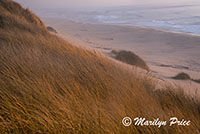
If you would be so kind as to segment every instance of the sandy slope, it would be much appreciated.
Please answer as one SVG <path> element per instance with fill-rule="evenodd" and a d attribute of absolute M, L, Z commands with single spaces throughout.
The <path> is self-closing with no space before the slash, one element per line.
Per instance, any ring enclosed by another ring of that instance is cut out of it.
<path fill-rule="evenodd" d="M 50 25 L 57 29 L 63 36 L 68 38 L 68 41 L 70 38 L 72 42 L 79 42 L 77 44 L 85 44 L 94 48 L 98 49 L 106 54 L 110 54 L 110 51 L 114 49 L 128 50 L 132 51 L 142 57 L 149 65 L 151 69 L 153 74 L 164 79 L 174 83 L 178 83 L 182 85 L 186 89 L 193 87 L 195 90 L 191 92 L 187 91 L 188 93 L 193 94 L 198 94 L 195 92 L 199 92 L 200 88 L 200 84 L 195 83 L 190 81 L 175 81 L 170 79 L 170 77 L 175 75 L 180 72 L 184 72 L 188 73 L 191 77 L 196 79 L 200 79 L 200 36 L 164 31 L 148 28 L 129 26 L 114 25 L 86 24 L 75 22 L 70 21 L 62 19 L 48 18 L 43 18 L 46 24 Z"/>

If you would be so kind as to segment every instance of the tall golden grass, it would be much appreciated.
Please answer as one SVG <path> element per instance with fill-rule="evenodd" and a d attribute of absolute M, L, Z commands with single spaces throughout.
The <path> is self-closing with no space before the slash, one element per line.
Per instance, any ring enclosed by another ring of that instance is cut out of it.
<path fill-rule="evenodd" d="M 174 89 L 168 87 L 163 90 L 155 90 L 155 83 L 148 77 L 141 77 L 130 71 L 125 70 L 107 58 L 95 54 L 89 51 L 78 48 L 70 44 L 56 36 L 52 35 L 47 32 L 44 24 L 33 14 L 28 10 L 24 9 L 18 4 L 14 2 L 6 0 L 1 0 L 0 3 L 0 133 L 5 134 L 75 134 L 136 134 L 173 134 L 177 133 L 186 134 L 195 134 L 199 132 L 200 126 L 200 106 L 198 102 L 192 99 L 187 97 L 181 92 L 173 92 Z M 172 127 L 166 126 L 159 128 L 155 126 L 146 126 L 144 127 L 131 125 L 129 128 L 122 125 L 121 121 L 124 116 L 137 117 L 144 117 L 149 119 L 158 118 L 165 120 L 175 116 L 181 119 L 191 120 L 191 125 L 187 127 L 182 127 L 176 125 Z"/>

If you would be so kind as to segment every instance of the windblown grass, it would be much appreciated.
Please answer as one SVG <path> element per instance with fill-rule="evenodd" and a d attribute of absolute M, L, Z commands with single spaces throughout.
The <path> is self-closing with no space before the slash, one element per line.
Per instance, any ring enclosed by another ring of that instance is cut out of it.
<path fill-rule="evenodd" d="M 47 30 L 50 32 L 57 33 L 57 32 L 53 27 L 47 26 Z"/>
<path fill-rule="evenodd" d="M 197 79 L 193 79 L 194 82 L 200 83 L 200 79 L 195 80 Z"/>
<path fill-rule="evenodd" d="M 123 51 L 112 50 L 112 53 L 115 54 L 115 58 L 118 60 L 128 64 L 136 66 L 142 68 L 146 70 L 149 70 L 149 68 L 145 61 L 137 55 L 130 51 L 126 51 L 122 50 Z"/>
<path fill-rule="evenodd" d="M 180 80 L 190 80 L 197 83 L 200 83 L 200 80 L 198 79 L 194 79 L 189 76 L 189 74 L 182 72 L 183 73 L 178 73 L 176 76 L 172 77 L 173 79 Z"/>
<path fill-rule="evenodd" d="M 168 133 L 173 134 L 177 133 L 186 134 L 190 133 L 194 134 L 199 132 L 200 126 L 200 105 L 195 101 L 178 92 L 171 92 L 175 89 L 168 88 L 163 91 L 155 90 L 153 81 L 147 77 L 140 77 L 131 72 L 122 69 L 115 63 L 106 58 L 101 57 L 89 51 L 78 48 L 70 44 L 54 35 L 49 34 L 46 30 L 45 25 L 36 17 L 27 10 L 23 9 L 16 3 L 6 0 L 0 0 L 0 16 L 1 20 L 0 35 L 0 130 L 1 133 L 14 134 L 50 134 L 74 134 L 72 133 L 93 134 L 97 133 L 104 134 L 139 134 L 137 133 L 147 134 Z M 158 118 L 165 120 L 175 116 L 180 119 L 184 118 L 192 122 L 190 126 L 186 127 L 175 126 L 171 127 L 166 126 L 159 129 L 155 126 L 139 127 L 133 125 L 130 127 L 124 127 L 121 122 L 122 118 L 126 116 L 135 117 L 144 117 L 149 119 Z M 24 13 L 13 13 L 9 11 L 16 10 Z M 26 16 L 34 16 L 32 20 L 26 19 Z"/>
<path fill-rule="evenodd" d="M 187 73 L 181 72 L 183 73 L 180 73 L 173 77 L 173 79 L 182 80 L 190 80 L 191 79 L 189 75 Z"/>

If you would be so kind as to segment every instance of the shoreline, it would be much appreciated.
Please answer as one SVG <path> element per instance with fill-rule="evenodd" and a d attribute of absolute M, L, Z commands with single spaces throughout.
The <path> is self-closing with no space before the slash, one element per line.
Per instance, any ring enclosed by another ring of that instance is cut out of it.
<path fill-rule="evenodd" d="M 127 27 L 131 27 L 140 28 L 148 30 L 148 29 L 155 30 L 162 32 L 165 32 L 172 33 L 185 35 L 197 37 L 200 37 L 200 34 L 196 34 L 191 32 L 187 32 L 175 30 L 169 29 L 162 27 L 164 28 L 159 27 L 161 28 L 154 26 L 145 26 L 139 25 L 129 24 L 125 24 L 109 23 L 91 23 L 83 22 L 74 20 L 67 20 L 70 21 L 75 23 L 79 23 L 93 25 L 101 25 L 110 26 L 108 25 L 113 26 L 118 26 Z M 49 19 L 57 19 L 62 20 L 66 20 L 68 19 L 63 18 L 47 17 L 40 17 L 44 19 L 46 18 Z"/>
<path fill-rule="evenodd" d="M 192 36 L 200 37 L 200 34 L 191 33 L 182 31 L 178 31 L 169 29 L 165 28 L 167 29 L 163 28 L 162 28 L 147 26 L 133 25 L 127 25 L 128 26 L 132 26 L 142 28 L 150 29 L 154 30 L 152 29 L 164 32 L 173 33 L 177 34 L 181 34 L 185 35 Z M 126 24 L 124 25 L 126 26 Z"/>
<path fill-rule="evenodd" d="M 120 26 L 124 27 L 122 26 L 129 27 L 134 27 L 146 29 L 149 30 L 147 29 L 155 30 L 163 32 L 173 33 L 177 34 L 181 34 L 185 35 L 192 36 L 200 37 L 200 34 L 191 33 L 191 32 L 178 31 L 170 29 L 165 28 L 161 28 L 150 26 L 135 25 L 129 24 L 116 24 L 112 23 L 114 24 L 110 23 L 111 24 L 107 23 L 109 24 L 103 23 L 89 23 L 74 21 L 72 22 L 79 23 L 87 24 L 96 25 L 108 25 L 106 26 L 111 25 Z"/>

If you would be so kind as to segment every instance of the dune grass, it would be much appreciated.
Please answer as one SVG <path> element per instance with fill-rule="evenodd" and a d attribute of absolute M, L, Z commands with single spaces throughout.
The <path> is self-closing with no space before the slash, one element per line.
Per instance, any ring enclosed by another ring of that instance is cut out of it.
<path fill-rule="evenodd" d="M 112 53 L 115 54 L 115 58 L 120 61 L 125 63 L 139 67 L 149 71 L 149 68 L 145 61 L 137 55 L 130 51 L 120 50 L 122 51 L 112 50 Z"/>
<path fill-rule="evenodd" d="M 194 82 L 200 83 L 200 79 L 195 80 L 197 79 L 193 79 Z"/>
<path fill-rule="evenodd" d="M 190 80 L 197 83 L 200 83 L 200 80 L 198 79 L 194 79 L 190 77 L 187 73 L 181 72 L 182 73 L 178 73 L 176 76 L 172 77 L 173 79 L 180 80 Z"/>
<path fill-rule="evenodd" d="M 173 77 L 173 79 L 182 80 L 190 80 L 191 79 L 189 75 L 187 73 L 181 72 L 183 73 L 180 73 Z"/>
<path fill-rule="evenodd" d="M 174 89 L 167 87 L 163 90 L 155 90 L 155 85 L 153 80 L 147 76 L 143 77 L 137 76 L 134 72 L 125 70 L 117 64 L 106 58 L 93 53 L 89 51 L 78 48 L 70 44 L 56 36 L 52 35 L 47 32 L 44 24 L 28 10 L 24 9 L 16 3 L 8 0 L 0 0 L 0 16 L 1 20 L 0 33 L 0 124 L 0 133 L 4 134 L 98 134 L 140 134 L 168 134 L 173 134 L 177 133 L 186 134 L 190 133 L 194 134 L 199 132 L 200 127 L 200 104 L 193 99 L 186 97 L 182 92 L 173 92 Z M 191 125 L 187 127 L 174 126 L 172 127 L 165 126 L 160 128 L 153 126 L 142 127 L 134 126 L 126 127 L 122 125 L 121 121 L 124 116 L 137 117 L 144 117 L 149 119 L 158 118 L 165 120 L 175 116 L 181 119 L 191 120 Z M 10 10 L 20 11 L 20 13 L 10 12 Z"/>
<path fill-rule="evenodd" d="M 47 26 L 47 30 L 50 32 L 57 33 L 57 32 L 53 27 Z"/>

